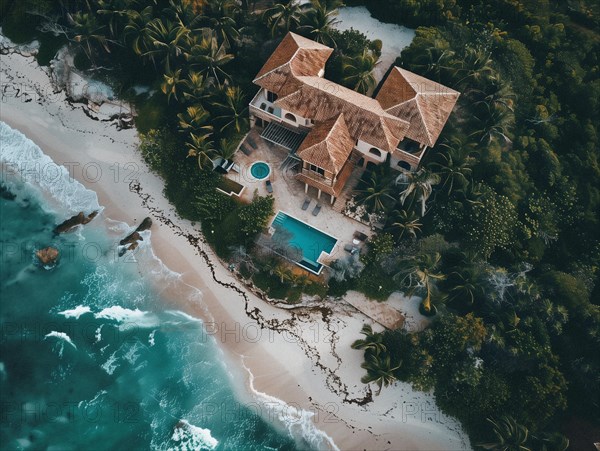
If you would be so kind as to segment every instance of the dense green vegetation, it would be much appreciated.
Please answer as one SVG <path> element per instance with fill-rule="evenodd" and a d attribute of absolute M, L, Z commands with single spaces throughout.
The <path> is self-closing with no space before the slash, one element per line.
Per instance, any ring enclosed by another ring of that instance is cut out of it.
<path fill-rule="evenodd" d="M 517 1 L 483 2 L 478 1 L 420 2 L 381 0 L 365 3 L 377 18 L 419 28 L 414 40 L 397 61 L 399 65 L 460 91 L 463 95 L 435 150 L 429 152 L 423 165 L 419 199 L 426 200 L 429 193 L 428 211 L 401 201 L 389 208 L 387 225 L 400 246 L 382 257 L 380 267 L 407 289 L 421 295 L 441 312 L 428 330 L 419 333 L 385 332 L 377 356 L 382 374 L 394 367 L 393 376 L 422 389 L 434 389 L 440 407 L 461 419 L 475 443 L 487 443 L 489 449 L 517 449 L 516 442 L 533 449 L 564 449 L 566 445 L 553 431 L 576 437 L 565 425 L 584 418 L 598 426 L 600 390 L 600 315 L 598 297 L 600 170 L 598 163 L 600 13 L 593 2 Z M 365 353 L 365 365 L 376 358 Z M 502 448 L 502 440 L 514 447 Z"/>
<path fill-rule="evenodd" d="M 481 0 L 353 0 L 346 3 L 364 4 L 380 19 L 418 28 L 413 43 L 399 55 L 398 64 L 463 93 L 435 149 L 429 150 L 420 170 L 402 176 L 383 168 L 365 173 L 354 198 L 368 221 L 382 225 L 383 231 L 369 243 L 369 253 L 334 263 L 327 293 L 338 296 L 353 288 L 383 302 L 396 289 L 423 297 L 421 311 L 434 320 L 428 329 L 419 333 L 362 331 L 366 337 L 355 345 L 365 351 L 365 383 L 373 382 L 382 388 L 399 378 L 422 390 L 434 389 L 439 406 L 462 421 L 474 442 L 490 449 L 565 449 L 565 442 L 557 432 L 576 439 L 568 424 L 600 424 L 600 323 L 598 269 L 600 261 L 600 168 L 598 162 L 600 111 L 600 11 L 593 1 L 519 0 L 488 2 Z M 326 288 L 254 244 L 257 233 L 264 227 L 272 209 L 272 198 L 257 198 L 246 206 L 215 190 L 222 178 L 211 170 L 211 158 L 229 158 L 248 127 L 246 104 L 255 89 L 250 81 L 288 29 L 336 47 L 327 67 L 328 78 L 364 93 L 374 89 L 372 71 L 382 46 L 354 30 L 341 33 L 331 28 L 339 1 L 319 1 L 303 8 L 293 3 L 277 3 L 262 14 L 252 14 L 251 2 L 163 0 L 144 2 L 125 0 L 54 1 L 46 0 L 1 0 L 2 30 L 20 43 L 33 36 L 22 34 L 27 12 L 38 11 L 32 26 L 56 31 L 58 39 L 34 30 L 47 49 L 65 41 L 79 51 L 78 64 L 111 81 L 122 95 L 134 99 L 138 108 L 137 126 L 143 134 L 141 150 L 149 165 L 165 178 L 165 192 L 182 216 L 201 223 L 207 239 L 221 257 L 232 258 L 242 274 L 272 296 L 297 301 L 302 291 L 324 296 Z M 133 86 L 148 85 L 155 93 L 135 95 Z"/>

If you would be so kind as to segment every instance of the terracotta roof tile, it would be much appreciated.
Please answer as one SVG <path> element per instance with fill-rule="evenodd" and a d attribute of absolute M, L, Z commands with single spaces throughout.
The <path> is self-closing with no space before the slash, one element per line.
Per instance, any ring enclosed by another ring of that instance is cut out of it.
<path fill-rule="evenodd" d="M 407 138 L 432 147 L 437 140 L 460 94 L 452 89 L 400 68 L 396 66 L 387 77 L 376 98 L 384 109 L 389 113 L 410 123 L 410 127 L 406 133 Z"/>
<path fill-rule="evenodd" d="M 320 71 L 324 70 L 325 64 L 327 60 L 333 51 L 333 49 L 298 35 L 290 32 L 284 38 L 258 73 L 254 81 L 256 84 L 262 76 L 263 77 L 276 69 L 285 67 L 285 71 L 290 72 L 296 76 L 318 76 Z"/>
<path fill-rule="evenodd" d="M 254 81 L 258 85 L 278 95 L 277 106 L 303 117 L 319 122 L 329 121 L 343 114 L 350 136 L 387 151 L 393 151 L 405 136 L 413 140 L 429 146 L 434 145 L 446 122 L 460 94 L 456 91 L 400 68 L 396 67 L 389 73 L 375 100 L 320 77 L 327 61 L 333 50 L 321 44 L 292 33 L 288 33 L 267 61 Z"/>
<path fill-rule="evenodd" d="M 324 169 L 329 172 L 337 174 L 343 167 L 351 153 L 354 146 L 354 140 L 350 135 L 342 113 L 337 118 L 316 124 L 304 140 L 296 153 L 303 160 Z"/>
<path fill-rule="evenodd" d="M 355 139 L 359 139 L 379 148 L 389 151 L 393 151 L 404 136 L 409 127 L 409 123 L 384 111 L 376 100 L 319 77 L 296 77 L 302 84 L 297 91 L 279 98 L 276 102 L 277 106 L 303 117 L 311 118 L 316 122 L 321 122 L 336 118 L 341 114 L 344 114 L 344 118 L 351 136 Z"/>

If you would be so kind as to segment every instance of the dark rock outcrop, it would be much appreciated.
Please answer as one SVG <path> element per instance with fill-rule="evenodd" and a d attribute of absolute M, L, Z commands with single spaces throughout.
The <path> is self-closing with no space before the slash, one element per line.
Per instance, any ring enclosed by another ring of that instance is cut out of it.
<path fill-rule="evenodd" d="M 76 215 L 66 220 L 60 224 L 54 229 L 54 233 L 57 234 L 64 233 L 69 231 L 78 225 L 84 225 L 92 221 L 97 215 L 99 211 L 93 211 L 92 213 L 86 216 L 83 212 L 80 212 Z"/>
<path fill-rule="evenodd" d="M 5 185 L 0 183 L 0 198 L 2 198 L 6 200 L 11 200 L 9 201 L 15 200 L 16 196 L 16 195 L 11 192 Z"/>
<path fill-rule="evenodd" d="M 46 248 L 42 249 L 36 251 L 36 255 L 40 262 L 45 266 L 53 265 L 57 260 L 59 255 L 59 251 L 55 248 L 51 247 Z"/>
<path fill-rule="evenodd" d="M 119 256 L 123 255 L 128 251 L 132 251 L 136 249 L 140 241 L 144 240 L 139 233 L 140 232 L 150 229 L 152 225 L 152 221 L 150 217 L 146 217 L 142 222 L 136 229 L 136 230 L 120 241 L 119 244 L 124 247 L 119 251 Z"/>

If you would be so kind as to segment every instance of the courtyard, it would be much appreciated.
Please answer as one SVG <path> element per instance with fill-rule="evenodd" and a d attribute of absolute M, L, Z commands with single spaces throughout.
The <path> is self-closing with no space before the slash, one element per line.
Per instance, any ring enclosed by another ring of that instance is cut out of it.
<path fill-rule="evenodd" d="M 317 189 L 310 187 L 305 193 L 305 185 L 297 179 L 298 168 L 295 161 L 289 157 L 291 151 L 261 138 L 259 129 L 253 128 L 242 143 L 234 158 L 239 171 L 229 171 L 226 177 L 245 187 L 239 198 L 245 202 L 250 202 L 256 192 L 260 196 L 274 195 L 274 213 L 281 211 L 339 240 L 329 256 L 324 253 L 318 262 L 327 265 L 332 261 L 349 255 L 346 249 L 365 246 L 363 242 L 356 240 L 356 236 L 370 236 L 372 232 L 369 226 L 345 216 L 342 211 L 364 171 L 363 167 L 355 167 L 345 186 L 344 190 L 332 206 L 328 194 L 322 194 L 319 200 Z M 269 165 L 270 173 L 263 179 L 258 179 L 252 175 L 252 165 L 258 162 L 263 162 Z M 267 180 L 271 183 L 272 193 L 268 191 Z M 321 206 L 316 215 L 313 214 L 317 205 Z"/>

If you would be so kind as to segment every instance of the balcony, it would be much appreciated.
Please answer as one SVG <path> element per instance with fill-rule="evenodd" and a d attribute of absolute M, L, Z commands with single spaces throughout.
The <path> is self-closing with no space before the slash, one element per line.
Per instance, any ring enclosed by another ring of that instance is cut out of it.
<path fill-rule="evenodd" d="M 423 146 L 416 142 L 409 139 L 405 139 L 400 142 L 398 146 L 395 150 L 395 153 L 397 157 L 413 165 L 418 165 L 426 149 L 426 146 Z"/>
<path fill-rule="evenodd" d="M 271 102 L 268 101 L 266 96 L 264 90 L 259 90 L 250 103 L 250 111 L 254 114 L 261 116 L 267 116 L 268 119 L 274 119 L 280 122 L 282 116 L 281 109 L 277 107 Z"/>

